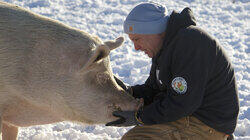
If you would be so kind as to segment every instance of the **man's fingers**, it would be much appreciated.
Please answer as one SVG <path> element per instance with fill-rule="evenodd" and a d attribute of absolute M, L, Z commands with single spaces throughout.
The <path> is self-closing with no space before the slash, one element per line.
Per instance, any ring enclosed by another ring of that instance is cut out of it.
<path fill-rule="evenodd" d="M 111 114 L 113 114 L 113 116 L 117 117 L 124 118 L 123 112 L 121 111 L 115 111 Z"/>
<path fill-rule="evenodd" d="M 144 106 L 144 99 L 142 98 L 140 98 L 139 101 L 140 102 L 137 108 L 138 111 L 139 109 L 139 108 Z"/>
<path fill-rule="evenodd" d="M 126 122 L 126 120 L 123 116 L 123 112 L 121 111 L 115 111 L 111 114 L 113 114 L 113 116 L 120 118 L 115 121 L 107 123 L 106 126 L 119 126 L 119 124 L 121 124 L 125 122 Z"/>
<path fill-rule="evenodd" d="M 126 120 L 123 118 L 121 118 L 115 121 L 111 122 L 110 122 L 104 125 L 107 126 L 119 126 L 119 124 L 121 124 L 125 122 Z"/>

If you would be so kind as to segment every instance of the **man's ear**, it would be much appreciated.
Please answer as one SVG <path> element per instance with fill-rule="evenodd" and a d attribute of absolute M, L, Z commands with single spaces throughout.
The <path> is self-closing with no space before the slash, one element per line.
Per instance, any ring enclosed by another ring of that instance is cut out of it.
<path fill-rule="evenodd" d="M 84 73 L 89 71 L 93 69 L 95 64 L 99 63 L 101 60 L 109 55 L 110 51 L 109 47 L 108 47 L 105 45 L 101 45 L 97 47 L 94 53 L 80 71 Z"/>
<path fill-rule="evenodd" d="M 112 50 L 122 45 L 124 41 L 124 37 L 120 37 L 118 38 L 114 41 L 107 41 L 103 43 L 108 46 L 110 50 Z"/>

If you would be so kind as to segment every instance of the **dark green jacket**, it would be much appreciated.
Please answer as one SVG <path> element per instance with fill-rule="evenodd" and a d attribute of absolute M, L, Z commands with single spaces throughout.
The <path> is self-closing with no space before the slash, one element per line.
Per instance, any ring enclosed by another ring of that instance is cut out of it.
<path fill-rule="evenodd" d="M 236 85 L 235 81 L 234 70 L 228 58 L 222 48 L 214 38 L 201 29 L 197 27 L 192 12 L 189 8 L 185 8 L 180 14 L 173 11 L 168 22 L 164 44 L 158 54 L 152 60 L 150 75 L 145 84 L 141 85 L 132 86 L 133 92 L 133 96 L 137 98 L 144 98 L 146 104 L 140 117 L 145 124 L 158 124 L 177 120 L 185 116 L 192 115 L 196 117 L 209 126 L 219 131 L 229 134 L 233 133 L 235 129 L 239 110 L 239 105 Z"/>

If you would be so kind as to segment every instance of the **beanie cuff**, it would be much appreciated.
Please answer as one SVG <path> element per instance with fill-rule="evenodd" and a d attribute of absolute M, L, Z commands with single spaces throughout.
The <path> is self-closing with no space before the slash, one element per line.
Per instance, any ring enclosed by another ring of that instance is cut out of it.
<path fill-rule="evenodd" d="M 165 16 L 159 20 L 148 22 L 141 22 L 130 20 L 125 20 L 123 25 L 124 31 L 125 33 L 130 34 L 157 34 L 161 33 L 165 31 L 167 26 L 167 21 L 169 17 L 170 16 Z"/>

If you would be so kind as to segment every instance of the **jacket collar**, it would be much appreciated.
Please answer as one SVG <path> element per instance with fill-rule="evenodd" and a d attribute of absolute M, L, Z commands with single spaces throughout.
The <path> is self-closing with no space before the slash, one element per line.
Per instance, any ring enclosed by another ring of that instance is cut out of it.
<path fill-rule="evenodd" d="M 157 60 L 157 59 L 160 55 L 163 49 L 167 48 L 168 45 L 177 33 L 181 28 L 185 28 L 191 25 L 196 25 L 196 21 L 193 15 L 193 13 L 190 8 L 186 7 L 188 8 L 183 9 L 181 13 L 177 13 L 176 11 L 173 11 L 170 16 L 167 25 L 166 32 L 164 40 L 163 45 L 153 60 L 152 60 L 153 62 Z"/>

